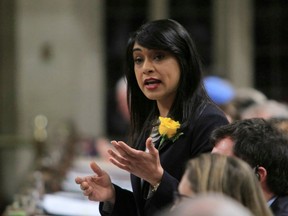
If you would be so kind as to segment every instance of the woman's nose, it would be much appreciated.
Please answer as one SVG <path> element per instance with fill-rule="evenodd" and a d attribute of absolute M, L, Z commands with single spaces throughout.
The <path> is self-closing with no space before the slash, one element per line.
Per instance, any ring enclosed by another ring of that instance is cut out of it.
<path fill-rule="evenodd" d="M 154 71 L 154 67 L 152 62 L 150 60 L 146 60 L 143 65 L 143 72 L 146 73 L 150 73 Z"/>

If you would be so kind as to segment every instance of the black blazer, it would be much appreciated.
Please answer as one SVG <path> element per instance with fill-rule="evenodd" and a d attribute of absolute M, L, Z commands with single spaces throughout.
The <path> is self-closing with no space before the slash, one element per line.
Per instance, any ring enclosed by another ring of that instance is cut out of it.
<path fill-rule="evenodd" d="M 277 197 L 271 205 L 270 207 L 272 211 L 275 216 L 288 216 L 288 195 L 284 196 Z"/>
<path fill-rule="evenodd" d="M 173 203 L 173 193 L 177 188 L 185 169 L 186 162 L 190 159 L 202 153 L 211 151 L 213 147 L 209 142 L 209 138 L 211 133 L 215 128 L 228 123 L 228 122 L 223 112 L 213 104 L 207 103 L 201 113 L 195 121 L 191 121 L 191 124 L 183 132 L 184 134 L 179 137 L 174 143 L 170 141 L 165 141 L 159 151 L 161 164 L 164 170 L 164 174 L 162 178 L 161 183 L 154 195 L 150 199 L 145 199 L 142 188 L 145 188 L 141 184 L 141 179 L 131 174 L 131 180 L 133 193 L 123 189 L 115 185 L 116 195 L 116 203 L 115 203 L 112 215 L 127 216 L 138 216 L 136 215 L 145 216 L 151 216 L 169 205 Z M 145 142 L 147 138 L 146 136 L 145 138 L 141 140 L 141 144 L 138 149 L 145 150 Z M 100 211 L 102 215 L 106 214 L 102 210 L 103 203 L 100 203 Z M 148 186 L 147 181 L 143 184 Z"/>

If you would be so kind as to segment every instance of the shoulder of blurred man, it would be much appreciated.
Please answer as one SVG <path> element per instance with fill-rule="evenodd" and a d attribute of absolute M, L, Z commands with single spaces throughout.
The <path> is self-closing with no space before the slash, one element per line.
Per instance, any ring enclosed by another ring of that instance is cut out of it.
<path fill-rule="evenodd" d="M 270 205 L 272 211 L 275 216 L 287 216 L 288 214 L 288 195 L 284 195 L 286 196 L 280 196 L 276 198 L 274 202 Z"/>

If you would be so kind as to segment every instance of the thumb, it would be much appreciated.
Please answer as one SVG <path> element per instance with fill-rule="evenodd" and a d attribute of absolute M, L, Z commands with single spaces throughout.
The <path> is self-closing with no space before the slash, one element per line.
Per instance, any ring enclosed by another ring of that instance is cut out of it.
<path fill-rule="evenodd" d="M 94 162 L 94 161 L 90 163 L 90 166 L 91 168 L 94 172 L 96 174 L 99 176 L 103 175 L 103 172 L 101 168 Z"/>
<path fill-rule="evenodd" d="M 146 141 L 146 147 L 149 152 L 153 154 L 157 153 L 157 150 L 152 142 L 152 138 L 150 137 L 148 137 Z"/>

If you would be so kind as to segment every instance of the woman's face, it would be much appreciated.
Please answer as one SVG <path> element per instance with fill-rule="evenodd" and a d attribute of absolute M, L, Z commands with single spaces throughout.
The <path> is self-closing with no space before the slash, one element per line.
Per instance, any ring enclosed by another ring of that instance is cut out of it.
<path fill-rule="evenodd" d="M 171 107 L 176 95 L 179 83 L 180 77 L 180 67 L 176 57 L 169 52 L 161 50 L 148 49 L 136 43 L 133 48 L 134 69 L 137 81 L 140 88 L 146 97 L 151 100 L 156 100 L 157 102 Z"/>
<path fill-rule="evenodd" d="M 178 186 L 178 190 L 179 194 L 190 197 L 193 196 L 194 193 L 191 188 L 191 184 L 188 178 L 188 176 L 187 172 L 185 172 Z"/>

